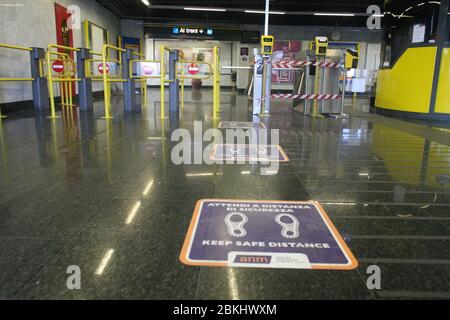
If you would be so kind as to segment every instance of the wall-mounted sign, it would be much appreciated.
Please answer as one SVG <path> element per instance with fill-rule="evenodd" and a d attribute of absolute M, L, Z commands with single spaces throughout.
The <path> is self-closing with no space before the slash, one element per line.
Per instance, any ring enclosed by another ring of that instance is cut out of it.
<path fill-rule="evenodd" d="M 181 35 L 185 34 L 198 35 L 204 35 L 211 36 L 214 34 L 214 30 L 213 29 L 205 28 L 198 28 L 180 27 L 173 27 L 172 29 L 172 33 L 174 34 Z"/>
<path fill-rule="evenodd" d="M 200 39 L 219 40 L 230 41 L 240 41 L 241 35 L 241 30 L 227 29 L 214 28 L 204 27 L 182 26 L 155 26 L 149 25 L 145 27 L 145 33 L 147 37 L 152 38 L 171 38 Z"/>
<path fill-rule="evenodd" d="M 241 47 L 240 50 L 240 55 L 243 56 L 248 56 L 249 54 L 249 48 L 247 47 Z"/>
<path fill-rule="evenodd" d="M 413 30 L 412 43 L 423 43 L 425 40 L 426 29 L 426 25 L 424 24 L 416 24 L 415 26 L 414 24 Z"/>

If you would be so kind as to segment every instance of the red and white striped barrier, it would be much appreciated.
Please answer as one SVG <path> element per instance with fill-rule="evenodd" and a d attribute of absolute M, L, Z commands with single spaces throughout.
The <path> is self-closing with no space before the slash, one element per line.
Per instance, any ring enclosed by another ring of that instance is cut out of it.
<path fill-rule="evenodd" d="M 309 65 L 318 67 L 329 68 L 338 68 L 342 65 L 340 63 L 330 62 L 318 62 L 314 61 L 298 60 L 299 61 L 283 62 L 274 63 L 273 62 L 272 67 L 278 69 L 294 69 L 300 67 Z"/>
<path fill-rule="evenodd" d="M 334 100 L 339 99 L 342 97 L 338 94 L 288 94 L 272 94 L 271 97 L 277 99 L 295 99 L 316 100 Z"/>

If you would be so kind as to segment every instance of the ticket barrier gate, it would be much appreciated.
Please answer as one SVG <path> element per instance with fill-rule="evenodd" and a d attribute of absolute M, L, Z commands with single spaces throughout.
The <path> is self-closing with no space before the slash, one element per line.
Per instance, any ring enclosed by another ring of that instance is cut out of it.
<path fill-rule="evenodd" d="M 0 81 L 32 81 L 34 109 L 38 111 L 45 111 L 50 109 L 50 118 L 59 118 L 56 114 L 55 91 L 55 84 L 59 84 L 62 107 L 73 107 L 73 83 L 78 83 L 78 106 L 80 111 L 93 111 L 93 94 L 92 85 L 94 81 L 102 81 L 104 85 L 105 111 L 105 118 L 112 118 L 110 110 L 111 104 L 111 83 L 117 82 L 124 83 L 124 108 L 126 112 L 133 111 L 140 111 L 141 106 L 146 106 L 147 96 L 147 88 L 146 83 L 148 78 L 161 78 L 161 117 L 165 119 L 164 108 L 164 85 L 169 82 L 170 101 L 170 112 L 179 112 L 179 91 L 181 83 L 182 105 L 184 105 L 184 80 L 198 78 L 205 80 L 214 75 L 214 85 L 213 118 L 219 118 L 220 106 L 220 62 L 218 46 L 214 48 L 214 64 L 198 61 L 179 61 L 179 55 L 178 51 L 161 46 L 161 60 L 143 60 L 144 56 L 131 50 L 127 50 L 107 44 L 103 47 L 102 53 L 92 51 L 85 48 L 73 48 L 50 43 L 46 50 L 39 48 L 29 48 L 0 44 L 0 48 L 12 49 L 30 52 L 31 64 L 31 78 L 0 78 Z M 208 71 L 205 76 L 199 76 L 186 71 L 186 66 L 194 64 L 208 66 Z M 145 71 L 145 64 L 159 65 L 159 74 L 150 74 Z M 136 81 L 141 81 L 141 103 L 135 99 Z M 92 63 L 101 63 L 101 76 L 92 74 Z M 116 75 L 109 74 L 109 63 L 117 65 L 120 72 Z M 117 51 L 118 59 L 109 58 L 109 51 Z M 168 73 L 166 73 L 165 52 L 169 52 L 168 67 Z M 72 59 L 72 54 L 76 54 L 76 60 Z M 101 58 L 93 59 L 94 55 Z M 136 55 L 142 59 L 135 59 Z M 136 68 L 142 71 L 135 72 Z"/>
<path fill-rule="evenodd" d="M 47 65 L 46 67 L 50 102 L 50 108 L 51 114 L 48 118 L 54 119 L 60 116 L 56 116 L 54 84 L 56 83 L 60 85 L 61 101 L 62 106 L 73 106 L 73 100 L 72 83 L 80 81 L 80 79 L 76 77 L 76 73 L 74 61 L 71 58 L 69 53 L 76 53 L 81 50 L 73 48 L 54 44 L 50 44 L 47 49 L 45 61 Z M 55 74 L 54 68 L 56 61 L 60 67 L 58 74 Z M 53 49 L 60 50 L 58 51 L 53 51 Z M 56 56 L 56 59 L 52 58 Z"/>
<path fill-rule="evenodd" d="M 176 78 L 178 79 L 181 86 L 181 105 L 184 110 L 184 91 L 185 81 L 194 79 L 205 80 L 209 79 L 213 76 L 213 119 L 219 119 L 220 107 L 220 83 L 221 79 L 220 74 L 220 62 L 219 49 L 216 45 L 213 49 L 214 60 L 212 64 L 204 61 L 197 61 L 181 60 L 176 62 Z M 176 87 L 178 91 L 178 83 Z"/>

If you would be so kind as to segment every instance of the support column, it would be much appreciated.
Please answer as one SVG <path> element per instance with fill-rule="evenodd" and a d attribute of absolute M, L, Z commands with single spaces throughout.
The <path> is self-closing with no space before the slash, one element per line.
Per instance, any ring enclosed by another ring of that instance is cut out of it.
<path fill-rule="evenodd" d="M 179 50 L 172 50 L 174 51 L 169 53 L 169 80 L 171 81 L 169 84 L 169 110 L 171 113 L 175 112 L 179 112 L 179 81 L 177 78 L 177 62 L 179 59 Z"/>
<path fill-rule="evenodd" d="M 130 77 L 130 60 L 134 60 L 134 53 L 132 49 L 128 49 L 122 53 L 122 58 L 123 76 L 126 81 L 123 85 L 124 95 L 124 112 L 141 112 L 141 105 L 139 101 L 136 96 L 136 80 Z"/>
<path fill-rule="evenodd" d="M 49 110 L 49 99 L 47 79 L 41 75 L 40 60 L 45 58 L 45 52 L 43 48 L 31 48 L 34 50 L 30 52 L 31 70 L 31 77 L 35 79 L 32 83 L 33 100 L 34 110 L 40 112 Z"/>
<path fill-rule="evenodd" d="M 82 80 L 78 84 L 78 100 L 79 110 L 83 112 L 89 111 L 93 111 L 93 102 L 92 83 L 92 79 L 86 77 L 86 70 L 85 68 L 86 60 L 93 59 L 89 49 L 83 48 L 79 48 L 80 52 L 77 52 L 77 72 L 78 78 Z"/>

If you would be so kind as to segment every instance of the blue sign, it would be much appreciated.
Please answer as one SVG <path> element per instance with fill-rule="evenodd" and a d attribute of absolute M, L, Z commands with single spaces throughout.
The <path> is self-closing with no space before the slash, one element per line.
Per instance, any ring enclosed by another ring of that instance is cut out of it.
<path fill-rule="evenodd" d="M 216 144 L 212 150 L 211 159 L 215 161 L 242 161 L 247 162 L 251 161 L 262 162 L 289 162 L 289 158 L 280 145 L 247 144 Z"/>
<path fill-rule="evenodd" d="M 358 263 L 322 207 L 317 202 L 311 201 L 306 202 L 288 201 L 256 201 L 213 199 L 206 199 L 198 201 L 185 241 L 180 258 L 184 264 L 198 266 L 247 267 L 262 268 L 317 269 L 328 269 L 349 270 L 357 268 Z"/>
<path fill-rule="evenodd" d="M 174 27 L 172 31 L 172 33 L 177 34 L 179 33 L 179 28 L 175 27 Z"/>
<path fill-rule="evenodd" d="M 207 29 L 207 35 L 212 36 L 213 34 L 213 29 Z"/>

